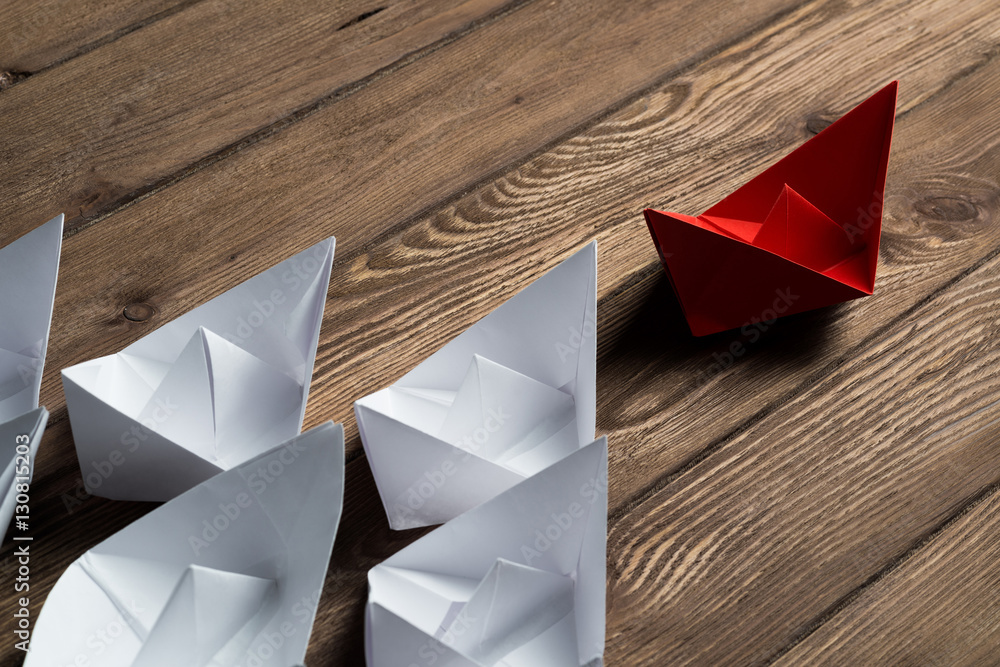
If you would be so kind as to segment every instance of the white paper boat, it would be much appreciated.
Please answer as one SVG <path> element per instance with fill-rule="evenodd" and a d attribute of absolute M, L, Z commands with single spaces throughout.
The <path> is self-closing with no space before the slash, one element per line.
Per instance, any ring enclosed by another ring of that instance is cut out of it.
<path fill-rule="evenodd" d="M 332 237 L 254 277 L 154 331 L 118 353 L 72 366 L 62 371 L 64 389 L 83 479 L 88 493 L 114 499 L 164 501 L 219 473 L 262 453 L 301 431 L 336 242 Z"/>
<path fill-rule="evenodd" d="M 366 611 L 366 659 L 368 667 L 397 667 L 411 665 L 446 665 L 450 667 L 573 667 L 602 665 L 605 625 L 607 490 L 607 440 L 602 437 L 433 531 L 368 572 L 369 596 Z"/>
<path fill-rule="evenodd" d="M 549 466 L 593 440 L 596 414 L 596 243 L 591 243 L 496 309 L 392 385 L 355 402 L 355 412 L 359 430 L 392 529 L 402 529 L 436 524 L 449 520 Z"/>
<path fill-rule="evenodd" d="M 0 249 L 0 465 L 0 489 L 4 493 L 0 506 L 0 530 L 6 531 L 14 511 L 14 483 L 31 480 L 35 457 L 49 413 L 39 407 L 39 395 L 53 307 L 61 247 L 64 215 L 60 215 Z M 18 443 L 25 443 L 29 451 L 28 460 L 16 460 Z"/>
<path fill-rule="evenodd" d="M 201 484 L 156 509 L 85 553 L 66 570 L 49 594 L 33 631 L 24 667 L 49 667 L 84 664 L 112 667 L 287 667 L 303 662 L 341 514 L 344 476 L 343 427 L 328 422 Z"/>

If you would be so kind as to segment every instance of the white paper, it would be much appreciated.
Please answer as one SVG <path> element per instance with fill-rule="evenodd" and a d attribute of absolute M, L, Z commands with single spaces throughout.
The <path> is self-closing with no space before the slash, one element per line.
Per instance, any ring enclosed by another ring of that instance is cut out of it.
<path fill-rule="evenodd" d="M 0 467 L 0 490 L 3 494 L 0 504 L 0 531 L 6 531 L 13 515 L 16 477 L 30 481 L 37 451 L 49 413 L 39 406 L 39 394 L 53 308 L 62 238 L 64 216 L 60 215 L 0 249 Z M 19 436 L 27 436 L 29 453 L 26 472 L 23 468 L 24 461 L 15 459 Z"/>
<path fill-rule="evenodd" d="M 603 664 L 605 622 L 607 491 L 607 440 L 600 438 L 437 529 L 370 570 L 366 623 L 366 659 L 368 667 L 395 667 L 427 664 L 472 667 L 575 667 Z"/>
<path fill-rule="evenodd" d="M 164 501 L 219 473 L 262 453 L 300 432 L 306 406 L 336 241 L 332 237 L 258 275 L 157 329 L 118 353 L 63 369 L 63 384 L 83 480 L 89 493 L 113 499 Z"/>
<path fill-rule="evenodd" d="M 591 243 L 530 285 L 438 351 L 390 387 L 355 401 L 355 412 L 359 430 L 392 529 L 403 529 L 442 523 L 492 497 L 593 441 L 596 416 L 596 243 Z"/>
<path fill-rule="evenodd" d="M 0 422 L 7 421 L 38 407 L 38 398 L 54 300 L 63 228 L 63 215 L 59 216 L 0 249 Z"/>
<path fill-rule="evenodd" d="M 40 407 L 0 424 L 0 441 L 3 445 L 0 449 L 0 488 L 3 492 L 3 496 L 0 500 L 0 528 L 6 531 L 15 512 L 18 485 L 32 481 L 34 462 L 49 415 L 45 407 Z"/>
<path fill-rule="evenodd" d="M 223 472 L 156 509 L 85 553 L 66 570 L 49 594 L 34 629 L 24 667 L 45 667 L 86 664 L 108 667 L 287 667 L 303 661 L 329 562 L 343 503 L 344 445 L 342 425 L 327 422 L 229 471 Z"/>

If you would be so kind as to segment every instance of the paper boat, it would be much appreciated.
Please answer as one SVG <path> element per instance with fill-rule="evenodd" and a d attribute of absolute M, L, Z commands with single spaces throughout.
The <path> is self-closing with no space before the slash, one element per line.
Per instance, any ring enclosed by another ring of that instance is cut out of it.
<path fill-rule="evenodd" d="M 392 529 L 402 529 L 436 524 L 449 520 L 541 470 L 593 440 L 595 428 L 596 394 L 596 243 L 591 243 L 530 285 L 438 351 L 390 387 L 360 399 L 354 404 L 358 427 Z"/>
<path fill-rule="evenodd" d="M 344 470 L 343 426 L 326 423 L 203 483 L 158 508 L 83 554 L 68 568 L 48 595 L 31 637 L 25 667 L 87 664 L 105 667 L 287 667 L 303 662 L 342 509 Z"/>
<path fill-rule="evenodd" d="M 694 336 L 707 335 L 868 295 L 873 291 L 878 254 L 885 182 L 895 110 L 897 82 L 893 82 L 716 205 L 697 217 L 648 209 L 644 213 L 656 248 Z"/>
<path fill-rule="evenodd" d="M 370 570 L 365 639 L 367 667 L 395 667 L 410 665 L 437 664 L 452 667 L 575 667 L 601 665 L 604 647 L 605 617 L 607 493 L 607 441 L 602 437 L 437 529 Z"/>
<path fill-rule="evenodd" d="M 63 229 L 63 215 L 59 216 L 0 249 L 0 422 L 8 421 L 38 407 L 38 399 L 54 301 Z"/>
<path fill-rule="evenodd" d="M 15 513 L 19 493 L 17 485 L 28 484 L 32 481 L 34 462 L 49 415 L 45 407 L 40 407 L 25 413 L 13 419 L 0 424 L 0 442 L 4 443 L 0 455 L 0 487 L 4 494 L 0 503 L 0 527 L 6 531 Z M 20 530 L 27 529 L 20 526 Z"/>
<path fill-rule="evenodd" d="M 6 531 L 14 512 L 16 483 L 31 482 L 35 457 L 49 413 L 39 407 L 39 396 L 54 300 L 63 231 L 63 216 L 59 215 L 41 226 L 0 249 L 0 463 L 0 488 L 4 493 L 0 507 L 0 531 Z M 26 461 L 24 446 L 28 452 Z"/>
<path fill-rule="evenodd" d="M 334 252 L 332 237 L 258 275 L 159 328 L 118 353 L 65 368 L 62 375 L 73 435 L 87 492 L 112 499 L 164 501 L 223 471 L 261 454 L 300 431 L 306 405 Z"/>

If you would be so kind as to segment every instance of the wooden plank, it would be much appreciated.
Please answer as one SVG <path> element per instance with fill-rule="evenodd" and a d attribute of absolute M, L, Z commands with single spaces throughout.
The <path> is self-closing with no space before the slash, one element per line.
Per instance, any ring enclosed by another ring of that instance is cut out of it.
<path fill-rule="evenodd" d="M 995 334 L 996 311 L 1000 304 L 1000 254 L 995 251 L 986 263 L 932 298 L 830 374 L 779 407 L 613 523 L 609 531 L 609 664 L 759 664 L 773 659 L 871 577 L 912 548 L 986 488 L 1000 482 L 1000 453 L 994 445 L 1000 435 L 1000 377 L 994 371 L 1000 361 L 1000 341 Z M 988 77 L 968 82 L 968 86 L 1000 82 L 1000 62 Z M 980 144 L 988 148 L 998 140 L 993 135 Z M 995 203 L 988 215 L 997 220 Z M 991 175 L 998 166 L 990 156 Z"/>
<path fill-rule="evenodd" d="M 1000 653 L 1000 528 L 1000 495 L 995 488 L 983 498 L 857 598 L 779 660 L 777 665 L 853 665 L 864 664 L 925 665 L 929 667 L 952 667 L 995 664 Z M 960 468 L 946 468 L 949 479 L 965 473 Z"/>
<path fill-rule="evenodd" d="M 378 0 L 295 0 L 281 4 L 280 21 L 269 3 L 236 4 L 230 0 L 205 0 L 14 86 L 0 97 L 0 129 L 5 139 L 0 149 L 0 200 L 5 203 L 4 235 L 15 236 L 59 212 L 66 212 L 70 228 L 191 172 L 200 160 L 212 161 L 273 133 L 323 104 L 333 103 L 363 81 L 409 61 L 437 42 L 473 29 L 479 22 L 518 5 L 522 0 L 424 0 L 390 5 Z M 97 86 L 91 73 L 102 73 Z"/>
<path fill-rule="evenodd" d="M 7 90 L 0 100 L 0 129 L 8 138 L 0 148 L 0 201 L 5 202 L 5 228 L 26 229 L 58 211 L 68 211 L 72 228 L 197 171 L 318 111 L 296 134 L 300 156 L 295 169 L 319 178 L 305 183 L 314 192 L 322 184 L 333 199 L 353 178 L 379 178 L 388 163 L 405 172 L 391 174 L 399 191 L 439 197 L 442 185 L 453 189 L 455 172 L 474 182 L 514 156 L 521 157 L 688 60 L 715 47 L 798 0 L 768 0 L 721 14 L 694 0 L 664 5 L 649 0 L 623 8 L 592 0 L 525 4 L 525 0 L 422 0 L 417 3 L 398 3 L 355 25 L 359 5 L 305 0 L 283 3 L 280 23 L 266 3 L 243 8 L 227 0 L 207 0 Z M 384 76 L 491 19 L 512 12 L 509 20 L 494 21 L 480 38 L 434 52 L 429 63 L 402 78 Z M 407 155 L 458 153 L 436 170 L 433 162 L 396 161 L 397 139 L 407 142 Z M 705 34 L 705 38 L 679 44 L 662 39 L 673 28 Z M 415 173 L 435 180 L 436 189 L 414 182 Z M 380 85 L 369 95 L 351 95 L 375 80 Z M 463 171 L 440 171 L 461 156 Z M 101 86 L 94 86 L 88 73 L 101 71 Z M 370 11 L 384 5 L 378 0 L 368 0 Z M 362 100 L 343 104 L 345 95 Z M 470 141 L 478 150 L 467 155 Z"/>
<path fill-rule="evenodd" d="M 387 334 L 396 325 L 407 331 L 427 324 L 429 334 L 415 342 L 428 353 L 560 258 L 549 247 L 560 247 L 568 254 L 570 246 L 596 230 L 602 235 L 602 302 L 601 355 L 602 391 L 623 392 L 614 376 L 604 379 L 611 369 L 609 360 L 630 362 L 623 366 L 631 375 L 643 358 L 662 353 L 672 355 L 641 376 L 641 383 L 629 386 L 653 396 L 676 380 L 674 360 L 701 352 L 701 361 L 711 360 L 710 348 L 693 347 L 664 352 L 664 345 L 684 344 L 675 316 L 658 314 L 665 292 L 650 262 L 651 257 L 636 212 L 642 203 L 652 203 L 670 189 L 688 192 L 705 187 L 705 205 L 730 187 L 717 181 L 735 164 L 749 176 L 755 169 L 787 150 L 800 136 L 797 123 L 778 123 L 741 136 L 736 146 L 720 149 L 703 160 L 723 162 L 711 169 L 696 161 L 692 170 L 681 169 L 683 152 L 708 145 L 746 126 L 746 115 L 734 114 L 724 88 L 714 97 L 707 92 L 721 87 L 719 83 L 747 66 L 747 57 L 762 71 L 775 64 L 793 68 L 799 58 L 817 57 L 816 53 L 800 56 L 803 44 L 795 40 L 796 35 L 807 43 L 822 43 L 824 34 L 803 18 L 805 12 L 777 25 L 780 29 L 760 35 L 760 39 L 777 50 L 751 54 L 737 46 L 697 70 L 705 82 L 699 83 L 694 75 L 677 79 L 680 84 L 690 84 L 690 96 L 672 82 L 663 92 L 654 93 L 581 137 L 571 140 L 462 200 L 385 239 L 383 243 L 353 241 L 354 259 L 339 265 L 330 308 L 345 308 L 331 311 L 323 334 L 324 356 L 310 408 L 310 420 L 347 417 L 347 409 L 331 411 L 329 394 L 317 400 L 317 393 L 353 384 L 360 375 L 359 368 L 343 362 L 348 355 L 339 348 L 340 339 L 347 337 L 346 330 L 361 324 L 369 325 L 363 336 L 373 336 L 376 349 L 360 361 L 386 370 L 365 375 L 365 381 L 380 386 L 392 380 L 388 375 L 411 367 L 420 351 Z M 381 516 L 374 490 L 367 479 L 364 459 L 354 459 L 349 475 L 349 510 L 338 546 L 320 617 L 322 623 L 315 639 L 312 659 L 326 661 L 332 656 L 358 655 L 364 571 L 412 537 L 389 534 L 373 517 Z M 975 61 L 976 51 L 986 40 L 977 32 L 962 35 L 966 45 L 959 50 L 954 40 L 934 33 L 934 25 L 918 41 L 898 43 L 883 39 L 883 51 L 861 57 L 858 41 L 849 43 L 859 64 L 870 57 L 881 62 L 867 69 L 859 65 L 859 80 L 833 77 L 827 90 L 801 84 L 791 100 L 770 103 L 745 88 L 734 87 L 732 97 L 766 117 L 779 118 L 787 116 L 786 107 L 822 109 L 824 105 L 837 112 L 845 110 L 843 88 L 853 83 L 855 89 L 849 93 L 857 99 L 886 76 L 882 68 L 894 52 L 899 59 L 908 47 L 914 55 L 912 71 L 921 95 L 904 99 L 904 109 L 914 108 L 923 96 L 935 96 L 952 81 L 954 73 L 940 64 L 930 68 L 921 62 L 946 63 L 957 69 Z M 44 500 L 47 552 L 53 573 L 51 580 L 38 586 L 44 592 L 61 569 L 55 565 L 77 554 L 67 553 L 66 544 L 80 551 L 144 511 L 140 506 L 89 500 L 70 523 L 65 521 L 65 511 L 55 495 Z M 954 225 L 935 224 L 931 215 L 916 218 L 939 236 L 936 246 L 915 233 L 905 234 L 910 217 L 897 217 L 897 241 L 886 245 L 896 251 L 909 249 L 924 259 L 907 265 L 905 257 L 892 257 L 926 294 L 941 284 L 920 272 L 919 267 L 928 263 L 941 264 L 942 256 L 956 256 L 967 264 L 987 245 L 977 217 L 956 232 Z M 678 458 L 676 450 L 650 451 L 662 444 L 652 437 L 669 418 L 678 419 L 683 413 L 680 408 L 649 404 L 649 412 L 662 422 L 654 422 L 635 439 L 616 436 L 612 443 L 620 466 L 625 456 L 648 456 L 649 467 L 656 471 Z M 77 474 L 63 411 L 46 437 L 45 483 L 56 493 L 63 493 Z M 725 121 L 717 134 L 694 136 L 691 144 L 678 140 L 675 149 L 662 149 L 659 142 L 676 138 L 678 129 L 692 124 L 691 116 L 717 107 L 717 116 L 701 116 L 705 126 Z M 206 263 L 186 265 L 205 281 L 220 289 L 219 277 L 235 282 L 240 277 Z M 393 311 L 407 285 L 419 295 L 408 311 L 400 313 L 400 320 L 371 321 Z M 728 396 L 720 377 L 711 397 L 724 404 L 718 410 L 740 407 L 739 402 Z M 930 191 L 918 178 L 934 174 L 920 163 L 915 147 L 911 159 L 917 184 Z M 975 202 L 976 192 L 960 181 L 961 189 L 952 184 L 941 189 Z M 620 282 L 609 277 L 608 265 L 620 271 L 637 271 L 634 282 Z M 941 107 L 935 97 L 927 106 L 938 109 L 925 123 L 944 121 L 951 107 Z M 497 277 L 516 272 L 521 282 L 495 290 Z M 617 414 L 602 394 L 602 428 Z M 628 353 L 620 342 L 631 324 L 630 335 L 641 347 Z M 970 125 L 968 139 L 976 130 L 980 141 L 985 133 L 961 113 L 955 122 Z M 612 486 L 613 501 L 622 506 L 624 496 L 621 478 Z M 950 176 L 957 179 L 966 154 L 948 161 L 956 166 Z M 104 280 L 96 286 L 106 300 L 115 289 Z M 920 51 L 917 42 L 936 42 L 942 51 Z M 397 295 L 374 296 L 379 289 L 399 289 Z M 796 333 L 827 321 L 825 317 L 796 329 Z M 355 316 L 342 320 L 334 318 L 338 312 L 356 312 Z M 835 358 L 828 355 L 818 359 L 816 368 L 825 368 L 825 362 Z M 73 534 L 55 539 L 58 530 L 67 530 L 69 525 Z M 195 304 L 210 295 L 198 292 L 192 296 Z M 70 300 L 63 305 L 68 315 L 76 312 Z M 267 260 L 248 260 L 250 267 L 267 264 Z M 95 313 L 105 313 L 109 324 L 114 311 L 97 309 Z M 536 248 L 547 248 L 544 256 L 528 253 Z M 192 207 L 183 213 L 193 220 L 197 209 Z M 986 18 L 981 19 L 984 31 L 993 29 Z M 440 289 L 448 290 L 446 298 L 434 298 Z M 469 290 L 462 296 L 451 294 L 460 287 Z M 859 37 L 870 40 L 872 34 L 859 30 Z M 442 265 L 449 265 L 450 273 L 437 273 Z M 116 246 L 131 252 L 137 244 Z M 578 182 L 579 188 L 567 189 L 567 182 Z M 53 385 L 47 385 L 50 397 L 57 395 Z M 137 215 L 131 222 L 139 226 L 144 219 Z M 715 426 L 703 414 L 702 425 Z M 992 107 L 985 103 L 983 114 L 988 116 Z M 631 227 L 637 226 L 641 232 L 632 237 Z M 942 240 L 946 229 L 956 235 Z M 72 270 L 72 283 L 77 284 L 78 273 Z M 357 272 L 358 277 L 344 276 L 346 271 Z M 356 384 L 352 395 L 364 393 Z M 840 316 L 854 317 L 850 308 Z M 454 322 L 444 325 L 439 322 L 454 317 Z M 967 18 L 959 6 L 956 16 Z M 860 334 L 846 342 L 864 340 Z M 548 215 L 558 213 L 550 225 Z M 861 18 L 854 16 L 857 25 L 863 25 Z M 488 295 L 478 299 L 479 289 Z M 913 120 L 908 115 L 900 126 Z M 78 296 L 88 291 L 77 287 Z M 172 270 L 164 264 L 155 269 Z M 566 192 L 562 201 L 555 194 Z M 806 108 L 804 100 L 816 104 Z M 608 168 L 622 163 L 616 171 Z M 827 56 L 835 59 L 839 51 Z"/>
<path fill-rule="evenodd" d="M 741 166 L 747 176 L 801 138 L 790 123 L 749 131 L 745 117 L 706 93 L 747 65 L 732 54 L 748 51 L 738 46 L 583 134 L 369 248 L 343 234 L 339 257 L 354 253 L 338 263 L 308 419 L 349 419 L 350 400 L 400 373 L 560 259 L 596 229 L 601 237 L 601 428 L 618 415 L 618 391 L 657 396 L 685 377 L 676 360 L 692 356 L 691 378 L 716 348 L 688 343 L 674 314 L 659 314 L 667 297 L 636 211 L 668 189 L 714 188 L 721 195 L 719 163 Z M 350 463 L 347 509 L 310 657 L 359 659 L 365 570 L 414 537 L 387 532 L 364 458 Z M 635 484 L 617 473 L 612 486 L 612 503 L 622 509 L 653 475 L 675 464 L 706 441 L 689 437 L 675 447 L 661 447 L 656 435 L 672 420 L 691 419 L 689 427 L 727 429 L 752 408 L 726 396 L 735 379 L 718 377 L 709 395 L 720 404 L 711 411 L 690 417 L 683 406 L 650 407 L 647 425 L 618 427 L 612 435 L 613 469 L 641 473 Z M 970 223 L 944 247 L 908 231 L 915 219 L 941 236 L 943 224 L 898 208 L 887 223 L 887 247 L 893 249 L 895 278 L 888 290 L 911 284 L 914 294 L 893 298 L 894 312 L 875 307 L 866 315 L 887 323 L 987 251 L 992 235 Z M 955 71 L 967 66 L 969 35 L 961 46 L 945 24 L 939 38 L 896 42 L 883 39 L 878 68 L 858 67 L 860 80 L 833 77 L 823 87 L 801 86 L 791 92 L 796 108 L 845 110 L 842 89 L 853 81 L 857 100 L 881 81 L 892 54 L 915 53 L 912 96 L 902 100 L 906 110 L 953 84 Z M 926 138 L 925 127 L 942 127 L 947 118 L 970 133 L 951 136 L 990 142 L 990 136 L 938 96 L 901 120 L 894 161 L 903 165 L 892 179 L 930 195 L 919 142 L 904 136 Z M 825 41 L 820 27 L 803 19 L 816 9 L 809 6 L 758 38 L 774 50 L 753 52 L 755 71 L 766 72 L 786 60 L 797 61 L 805 44 Z M 103 501 L 87 500 L 74 516 L 81 550 L 137 514 L 137 508 L 115 516 Z M 759 109 L 763 118 L 780 118 L 782 105 L 771 107 L 752 72 L 745 83 L 719 95 Z M 721 141 L 737 127 L 748 131 L 737 146 L 698 159 L 693 169 L 662 169 L 695 147 Z M 70 490 L 79 473 L 69 456 L 47 459 L 45 480 L 60 494 Z M 696 134 L 686 145 L 678 136 L 694 116 L 715 130 L 707 138 Z M 843 46 L 845 62 L 864 61 L 857 46 L 873 36 L 863 31 Z M 66 514 L 60 500 L 49 499 L 43 525 L 56 527 Z M 56 423 L 46 445 L 70 447 L 65 420 Z M 876 25 L 872 14 L 859 12 L 830 27 Z M 803 359 L 774 354 L 777 343 L 762 342 L 761 350 L 792 368 Z M 838 314 L 855 323 L 844 343 L 863 341 L 864 333 L 849 309 Z M 623 283 L 607 266 L 636 271 L 637 281 Z M 951 63 L 951 72 L 917 65 L 923 59 Z M 976 193 L 961 181 L 946 192 L 974 198 Z M 949 159 L 958 175 L 975 152 Z M 912 50 L 928 41 L 941 49 L 937 57 Z M 828 314 L 796 329 L 794 335 L 832 319 Z M 563 247 L 562 252 L 537 256 L 536 247 Z M 973 97 L 969 104 L 987 114 L 991 105 Z M 690 93 L 678 103 L 677 84 L 690 85 Z M 836 357 L 829 353 L 815 360 L 817 370 Z M 943 275 L 921 273 L 931 260 Z M 621 342 L 627 336 L 639 345 L 630 352 Z M 499 276 L 519 275 L 498 289 Z M 419 340 L 406 342 L 415 328 L 424 332 Z M 578 182 L 582 187 L 566 192 L 566 182 Z M 956 21 L 970 20 L 958 7 Z M 960 83 L 957 100 L 967 93 Z M 907 259 L 906 248 L 919 259 Z"/>
<path fill-rule="evenodd" d="M 35 0 L 31 2 L 21 2 L 17 0 L 3 0 L 0 5 L 3 27 L 0 31 L 0 72 L 28 75 L 46 69 L 183 9 L 199 0 L 80 0 L 73 2 L 62 0 Z"/>

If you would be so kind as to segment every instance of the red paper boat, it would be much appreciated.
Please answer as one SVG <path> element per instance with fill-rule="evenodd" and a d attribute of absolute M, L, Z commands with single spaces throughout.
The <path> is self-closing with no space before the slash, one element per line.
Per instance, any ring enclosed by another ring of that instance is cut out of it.
<path fill-rule="evenodd" d="M 698 217 L 646 209 L 644 214 L 654 242 L 693 334 L 703 336 L 872 294 L 878 254 L 884 188 L 898 84 L 894 81 L 758 176 Z"/>

